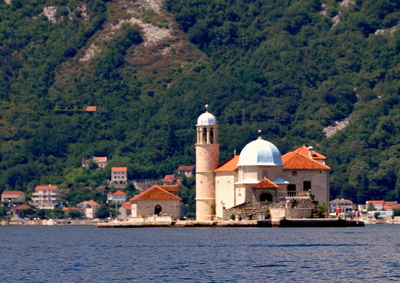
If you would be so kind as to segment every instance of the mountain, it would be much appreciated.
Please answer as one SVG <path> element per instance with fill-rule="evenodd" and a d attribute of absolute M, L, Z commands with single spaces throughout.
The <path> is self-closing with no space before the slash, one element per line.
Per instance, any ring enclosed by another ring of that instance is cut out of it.
<path fill-rule="evenodd" d="M 277 145 L 283 153 L 307 143 L 328 156 L 328 163 L 333 168 L 331 178 L 331 197 L 347 197 L 359 203 L 372 198 L 400 200 L 400 109 L 399 104 L 400 68 L 398 63 L 400 58 L 400 3 L 387 0 L 344 1 L 290 0 L 271 1 L 257 0 L 194 0 L 80 1 L 76 0 L 32 1 L 10 0 L 0 4 L 0 188 L 32 190 L 34 184 L 60 184 L 66 187 L 99 185 L 108 177 L 106 173 L 95 176 L 78 168 L 83 157 L 105 155 L 112 159 L 112 165 L 128 166 L 131 179 L 157 178 L 173 170 L 180 164 L 194 164 L 195 121 L 207 102 L 220 122 L 221 162 L 256 137 L 258 129 L 262 129 L 264 137 Z M 96 106 L 96 111 L 84 111 L 87 106 Z"/>

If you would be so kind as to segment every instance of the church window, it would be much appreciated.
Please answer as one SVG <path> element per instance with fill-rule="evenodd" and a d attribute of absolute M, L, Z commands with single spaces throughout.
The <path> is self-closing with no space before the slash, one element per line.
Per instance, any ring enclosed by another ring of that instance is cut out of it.
<path fill-rule="evenodd" d="M 214 142 L 214 132 L 212 127 L 210 130 L 210 143 L 213 144 Z"/>
<path fill-rule="evenodd" d="M 203 128 L 202 135 L 202 143 L 207 143 L 207 128 Z"/>
<path fill-rule="evenodd" d="M 308 191 L 311 190 L 311 181 L 304 181 L 303 184 L 303 189 L 304 191 Z"/>

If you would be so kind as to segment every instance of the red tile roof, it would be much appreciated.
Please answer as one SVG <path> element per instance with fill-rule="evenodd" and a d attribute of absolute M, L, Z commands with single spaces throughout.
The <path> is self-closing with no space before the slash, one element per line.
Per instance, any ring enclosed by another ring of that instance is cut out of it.
<path fill-rule="evenodd" d="M 169 175 L 165 175 L 164 179 L 163 180 L 164 183 L 172 183 L 174 181 L 175 177 L 175 175 L 171 174 Z"/>
<path fill-rule="evenodd" d="M 169 192 L 175 193 L 175 194 L 179 192 L 179 185 L 159 185 L 159 187 Z"/>
<path fill-rule="evenodd" d="M 93 112 L 97 111 L 97 106 L 86 106 L 85 111 L 89 112 Z"/>
<path fill-rule="evenodd" d="M 195 165 L 185 166 L 187 165 L 181 165 L 179 166 L 178 166 L 177 170 L 180 171 L 191 171 L 195 169 Z"/>
<path fill-rule="evenodd" d="M 93 157 L 93 159 L 97 162 L 107 162 L 107 157 Z"/>
<path fill-rule="evenodd" d="M 124 172 L 128 171 L 128 167 L 112 167 L 111 170 L 113 172 L 118 172 L 122 171 Z"/>
<path fill-rule="evenodd" d="M 23 194 L 23 192 L 21 191 L 3 191 L 2 196 L 19 196 Z"/>
<path fill-rule="evenodd" d="M 84 201 L 84 203 L 94 206 L 98 206 L 100 205 L 96 202 L 92 200 L 87 200 L 89 201 Z"/>
<path fill-rule="evenodd" d="M 383 200 L 370 200 L 366 201 L 366 203 L 371 204 L 382 204 L 382 205 L 386 202 Z"/>
<path fill-rule="evenodd" d="M 117 192 L 112 193 L 112 195 L 128 195 L 126 193 L 120 190 L 115 191 Z"/>
<path fill-rule="evenodd" d="M 284 164 L 284 169 L 293 170 L 328 170 L 332 169 L 328 166 L 308 157 L 296 152 L 290 152 L 282 156 L 282 160 Z"/>
<path fill-rule="evenodd" d="M 233 172 L 237 170 L 238 168 L 237 163 L 238 165 L 239 155 L 235 155 L 235 156 L 228 160 L 213 171 L 218 172 Z"/>
<path fill-rule="evenodd" d="M 131 197 L 131 201 L 144 200 L 181 200 L 181 198 L 171 193 L 166 190 L 161 188 L 158 186 L 154 186 L 150 188 L 137 195 L 132 198 Z"/>
<path fill-rule="evenodd" d="M 297 152 L 307 157 L 309 157 L 309 148 L 304 145 L 303 146 L 295 150 L 294 152 Z M 326 158 L 327 157 L 319 153 L 314 150 L 312 150 L 312 158 L 318 160 L 325 160 Z"/>
<path fill-rule="evenodd" d="M 36 191 L 43 190 L 58 190 L 58 187 L 53 185 L 38 185 L 40 186 L 36 186 L 35 189 Z"/>
<path fill-rule="evenodd" d="M 129 201 L 125 202 L 122 204 L 122 207 L 126 209 L 127 210 L 131 210 L 131 205 L 133 204 Z"/>
<path fill-rule="evenodd" d="M 279 186 L 270 180 L 266 178 L 264 178 L 261 182 L 251 187 L 256 188 L 278 188 Z"/>
<path fill-rule="evenodd" d="M 17 206 L 13 209 L 17 211 L 20 210 L 24 210 L 31 209 L 33 208 L 25 204 L 22 204 Z"/>
<path fill-rule="evenodd" d="M 386 203 L 383 207 L 383 209 L 387 210 L 400 209 L 400 204 L 394 204 L 386 205 Z"/>

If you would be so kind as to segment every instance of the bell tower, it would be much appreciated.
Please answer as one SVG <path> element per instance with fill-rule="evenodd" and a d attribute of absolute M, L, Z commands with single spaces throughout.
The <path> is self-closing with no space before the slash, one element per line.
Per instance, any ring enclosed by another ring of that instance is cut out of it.
<path fill-rule="evenodd" d="M 208 112 L 208 105 L 206 105 L 206 112 L 200 115 L 197 121 L 196 130 L 197 128 L 196 157 L 196 221 L 205 221 L 210 220 L 215 214 L 215 175 L 214 171 L 217 167 L 219 162 L 218 126 L 215 116 Z"/>

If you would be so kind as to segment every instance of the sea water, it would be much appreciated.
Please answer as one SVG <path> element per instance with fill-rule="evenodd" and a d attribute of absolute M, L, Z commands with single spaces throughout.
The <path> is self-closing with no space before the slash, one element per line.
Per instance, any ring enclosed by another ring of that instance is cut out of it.
<path fill-rule="evenodd" d="M 400 281 L 400 225 L 370 225 L 363 228 L 149 228 L 101 229 L 94 227 L 63 226 L 41 227 L 0 227 L 0 282 L 176 282 L 368 282 L 377 282 Z"/>

